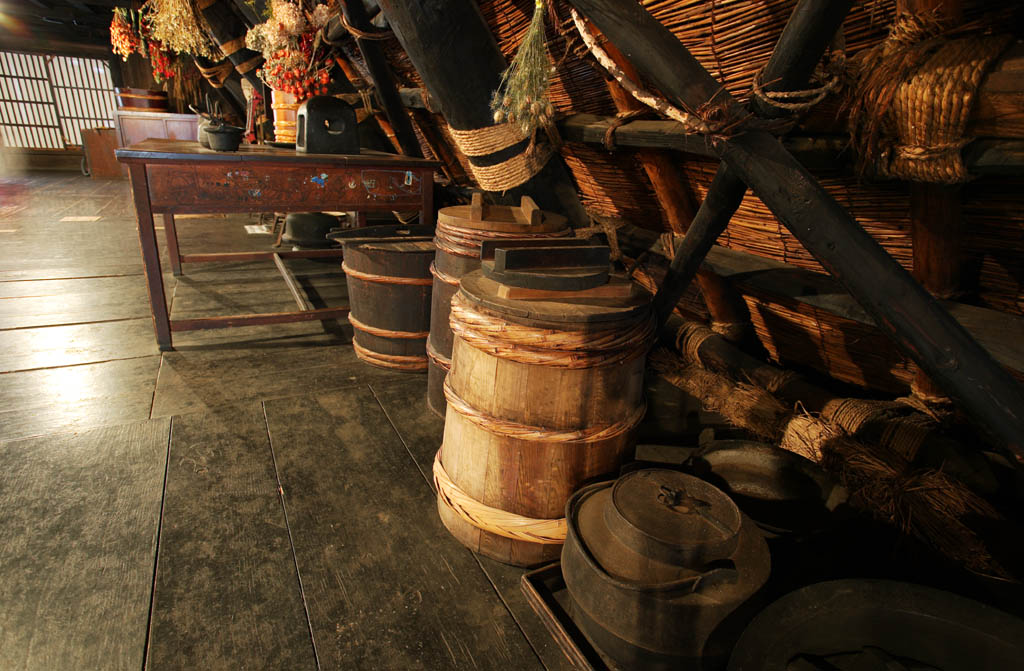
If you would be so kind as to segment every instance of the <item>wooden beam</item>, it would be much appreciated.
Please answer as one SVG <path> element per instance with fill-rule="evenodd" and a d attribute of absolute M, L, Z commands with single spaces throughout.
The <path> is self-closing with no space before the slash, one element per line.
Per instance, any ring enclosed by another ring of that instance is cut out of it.
<path fill-rule="evenodd" d="M 276 267 L 281 275 L 300 310 L 309 311 L 314 309 L 299 285 L 293 273 L 287 267 L 284 263 L 279 253 L 274 253 L 272 257 Z"/>
<path fill-rule="evenodd" d="M 453 129 L 474 130 L 495 125 L 489 103 L 492 93 L 498 86 L 506 64 L 475 0 L 446 0 L 442 2 L 408 2 L 404 0 L 380 0 L 379 4 L 388 22 L 422 79 L 431 99 Z M 575 226 L 587 225 L 590 221 L 582 206 L 573 180 L 560 156 L 554 155 L 538 173 L 517 187 L 489 194 L 490 200 L 516 205 L 524 194 L 531 196 L 541 208 L 565 214 Z M 524 140 L 507 149 L 478 157 L 470 157 L 469 162 L 477 166 L 495 165 L 522 154 L 529 142 Z"/>
<path fill-rule="evenodd" d="M 380 103 L 404 155 L 422 157 L 422 151 L 415 135 L 411 120 L 402 103 L 394 77 L 379 41 L 356 37 L 355 41 L 360 51 Z M 340 4 L 344 18 L 354 29 L 371 32 L 374 30 L 362 0 L 346 0 Z M 348 31 L 336 15 L 325 28 L 324 33 L 329 41 L 337 41 Z"/>
<path fill-rule="evenodd" d="M 911 276 L 886 253 L 782 146 L 777 139 L 762 131 L 750 131 L 713 142 L 722 161 L 757 194 L 779 220 L 792 232 L 829 272 L 840 281 L 891 338 L 976 421 L 977 426 L 1024 467 L 1024 397 L 1018 384 Z M 640 72 L 672 100 L 694 110 L 711 101 L 721 106 L 725 114 L 740 114 L 730 96 L 669 31 L 640 6 L 626 0 L 570 0 L 584 14 L 632 60 Z"/>

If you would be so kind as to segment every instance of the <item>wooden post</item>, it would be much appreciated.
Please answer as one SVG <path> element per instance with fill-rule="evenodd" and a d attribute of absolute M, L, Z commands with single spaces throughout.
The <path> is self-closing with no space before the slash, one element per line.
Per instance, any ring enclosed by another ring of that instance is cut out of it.
<path fill-rule="evenodd" d="M 957 297 L 963 290 L 961 273 L 962 229 L 962 201 L 960 188 L 926 183 L 909 183 L 911 231 L 913 250 L 913 276 L 930 292 L 938 298 L 947 299 Z M 929 14 L 948 27 L 962 22 L 962 0 L 897 0 L 897 14 Z M 943 392 L 919 369 L 913 384 L 914 393 L 926 397 L 941 397 Z"/>
<path fill-rule="evenodd" d="M 495 125 L 489 103 L 493 91 L 497 88 L 506 63 L 474 0 L 446 0 L 442 2 L 409 2 L 405 0 L 380 0 L 380 5 L 390 25 L 451 128 L 459 130 L 475 130 Z M 490 192 L 490 199 L 508 204 L 518 204 L 522 195 L 531 195 L 541 208 L 565 214 L 573 225 L 581 226 L 589 223 L 571 176 L 560 157 L 556 155 L 550 158 L 540 172 L 517 187 L 500 192 Z M 509 148 L 483 156 L 469 157 L 469 163 L 479 167 L 495 165 L 521 154 L 529 143 L 527 139 Z"/>
<path fill-rule="evenodd" d="M 977 426 L 1017 459 L 1018 466 L 1024 466 L 1024 397 L 1018 384 L 902 267 L 898 265 L 769 133 L 753 130 L 712 141 L 715 149 L 729 170 L 750 186 L 786 228 L 792 232 L 828 271 L 840 281 L 876 322 L 912 359 L 976 420 Z M 720 106 L 727 116 L 742 115 L 734 100 L 671 33 L 639 5 L 627 0 L 570 0 L 588 18 L 631 59 L 639 71 L 672 100 L 694 110 L 711 101 Z"/>
<path fill-rule="evenodd" d="M 355 41 L 358 46 L 382 107 L 400 147 L 401 153 L 408 156 L 422 157 L 422 152 L 415 135 L 411 121 L 399 97 L 396 83 L 380 44 L 373 40 L 356 37 Z M 371 24 L 362 0 L 347 0 L 341 3 L 341 9 L 345 20 L 355 29 L 368 32 L 375 30 Z M 324 27 L 324 34 L 329 41 L 335 41 L 348 31 L 336 16 Z"/>

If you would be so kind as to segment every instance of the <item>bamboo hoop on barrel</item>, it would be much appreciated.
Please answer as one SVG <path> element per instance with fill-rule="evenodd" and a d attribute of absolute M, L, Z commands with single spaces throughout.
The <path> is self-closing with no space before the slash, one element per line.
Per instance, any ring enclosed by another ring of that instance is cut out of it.
<path fill-rule="evenodd" d="M 353 269 L 343 261 L 342 266 L 343 272 L 349 277 L 369 282 L 388 284 L 427 286 L 432 285 L 432 280 L 428 278 L 387 276 L 364 272 Z"/>
<path fill-rule="evenodd" d="M 553 545 L 563 544 L 566 538 L 567 526 L 565 518 L 549 519 L 530 518 L 488 506 L 471 497 L 454 483 L 448 475 L 441 462 L 441 449 L 435 456 L 433 468 L 434 481 L 441 501 L 468 523 L 480 529 L 511 539 L 540 544 Z"/>
<path fill-rule="evenodd" d="M 352 345 L 357 357 L 377 365 L 398 370 L 413 371 L 419 371 L 426 370 L 427 366 L 427 360 L 426 356 L 411 356 L 393 355 L 385 354 L 369 350 L 362 346 L 353 338 Z"/>
<path fill-rule="evenodd" d="M 429 335 L 429 331 L 419 332 L 414 332 L 390 330 L 372 326 L 364 323 L 355 318 L 350 312 L 348 316 L 349 323 L 356 329 L 377 337 L 403 339 L 426 339 Z"/>
<path fill-rule="evenodd" d="M 488 415 L 473 407 L 458 395 L 451 386 L 450 378 L 446 377 L 444 383 L 444 392 L 449 407 L 477 426 L 491 433 L 506 437 L 522 440 L 545 442 L 593 442 L 614 438 L 635 428 L 641 421 L 646 411 L 646 405 L 641 402 L 626 419 L 610 424 L 593 426 L 580 429 L 552 429 L 524 424 Z"/>
<path fill-rule="evenodd" d="M 644 354 L 652 343 L 655 331 L 654 317 L 649 315 L 624 328 L 620 324 L 598 331 L 567 331 L 534 327 L 508 321 L 475 308 L 460 293 L 453 297 L 451 305 L 450 322 L 454 334 L 472 347 L 498 357 L 522 363 L 578 369 L 619 364 Z"/>

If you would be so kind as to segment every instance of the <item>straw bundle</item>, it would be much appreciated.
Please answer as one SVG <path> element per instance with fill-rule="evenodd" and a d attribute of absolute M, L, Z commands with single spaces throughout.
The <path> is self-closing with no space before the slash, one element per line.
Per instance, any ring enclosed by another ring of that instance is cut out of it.
<path fill-rule="evenodd" d="M 994 559 L 986 542 L 971 526 L 978 521 L 1000 524 L 1001 517 L 995 509 L 961 482 L 939 470 L 914 468 L 903 458 L 876 445 L 859 441 L 831 422 L 788 408 L 763 388 L 732 380 L 725 376 L 688 365 L 666 349 L 657 349 L 650 355 L 650 365 L 670 383 L 698 398 L 705 410 L 719 413 L 735 425 L 822 465 L 825 469 L 837 476 L 850 493 L 850 502 L 878 519 L 919 538 L 952 560 L 975 571 L 1008 577 L 1006 570 Z"/>

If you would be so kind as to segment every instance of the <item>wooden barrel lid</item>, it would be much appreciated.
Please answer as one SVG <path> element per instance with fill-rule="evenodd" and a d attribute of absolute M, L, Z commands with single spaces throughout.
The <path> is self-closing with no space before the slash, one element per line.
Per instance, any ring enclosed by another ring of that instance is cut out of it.
<path fill-rule="evenodd" d="M 529 197 L 524 196 L 520 206 L 499 205 L 484 205 L 479 193 L 474 193 L 472 204 L 447 207 L 439 210 L 437 216 L 438 222 L 449 226 L 498 232 L 527 233 L 539 233 L 559 231 L 566 228 L 566 217 L 539 209 Z"/>
<path fill-rule="evenodd" d="M 637 318 L 649 312 L 652 298 L 650 293 L 635 283 L 628 297 L 605 298 L 597 297 L 560 297 L 548 300 L 528 300 L 504 298 L 499 295 L 500 284 L 484 276 L 479 269 L 462 277 L 460 292 L 472 303 L 520 322 L 539 322 L 559 324 L 578 324 L 599 323 Z M 613 277 L 611 281 L 630 282 L 622 277 Z"/>

